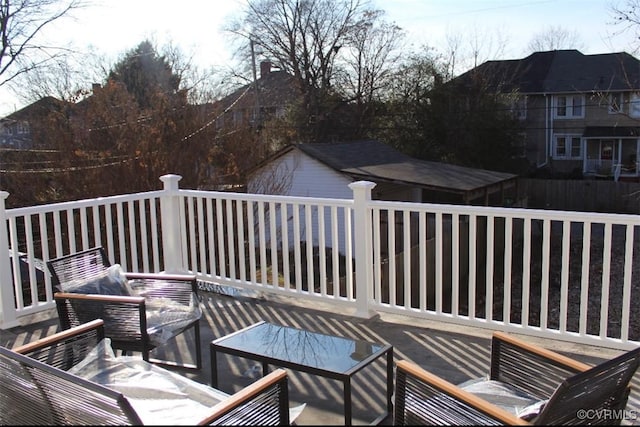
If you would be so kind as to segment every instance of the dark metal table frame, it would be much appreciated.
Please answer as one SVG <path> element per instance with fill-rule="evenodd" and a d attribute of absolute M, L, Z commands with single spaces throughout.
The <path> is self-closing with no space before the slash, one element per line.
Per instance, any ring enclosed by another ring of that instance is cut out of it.
<path fill-rule="evenodd" d="M 393 345 L 375 344 L 381 347 L 378 351 L 372 354 L 345 372 L 340 372 L 309 366 L 302 362 L 289 361 L 254 352 L 225 347 L 224 341 L 232 337 L 245 333 L 251 329 L 267 322 L 261 321 L 236 332 L 214 340 L 210 343 L 211 375 L 211 385 L 216 389 L 218 385 L 217 362 L 217 353 L 223 353 L 261 362 L 263 376 L 269 372 L 269 365 L 273 365 L 328 378 L 342 381 L 343 385 L 345 425 L 352 425 L 351 377 L 356 373 L 382 356 L 386 354 L 387 362 L 387 388 L 386 392 L 387 404 L 387 412 L 379 416 L 372 424 L 377 424 L 383 420 L 392 413 L 393 375 Z M 308 333 L 329 337 L 349 340 L 348 338 L 316 333 L 308 331 Z M 281 328 L 290 329 L 294 328 L 278 325 L 273 325 Z"/>

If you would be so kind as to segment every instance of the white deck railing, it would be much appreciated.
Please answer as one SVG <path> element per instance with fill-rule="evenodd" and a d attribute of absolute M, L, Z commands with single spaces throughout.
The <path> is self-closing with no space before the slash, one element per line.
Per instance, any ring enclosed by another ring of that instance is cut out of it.
<path fill-rule="evenodd" d="M 380 311 L 622 349 L 640 345 L 639 296 L 640 253 L 636 233 L 640 216 L 522 209 L 371 201 L 372 182 L 351 183 L 354 199 L 324 199 L 188 190 L 178 188 L 179 175 L 163 176 L 164 189 L 159 191 L 15 209 L 4 209 L 5 192 L 0 199 L 0 217 L 8 226 L 0 230 L 0 327 L 15 327 L 22 316 L 54 307 L 49 274 L 38 275 L 38 262 L 97 245 L 105 246 L 110 259 L 130 271 L 194 272 L 201 281 L 267 293 L 275 293 L 351 307 L 356 316 L 368 316 Z M 22 267 L 16 253 L 25 253 Z"/>

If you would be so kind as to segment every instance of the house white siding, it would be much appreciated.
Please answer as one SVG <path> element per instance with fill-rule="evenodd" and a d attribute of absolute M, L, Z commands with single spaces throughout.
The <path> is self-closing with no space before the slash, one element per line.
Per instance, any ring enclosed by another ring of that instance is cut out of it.
<path fill-rule="evenodd" d="M 249 193 L 268 194 L 275 194 L 291 196 L 333 198 L 352 198 L 353 194 L 348 185 L 353 180 L 305 154 L 296 148 L 287 153 L 254 172 L 249 180 L 247 188 Z"/>
<path fill-rule="evenodd" d="M 252 174 L 248 182 L 247 189 L 249 193 L 283 195 L 301 197 L 334 198 L 347 199 L 353 198 L 353 193 L 348 186 L 353 180 L 334 170 L 297 149 L 293 149 L 272 161 Z M 318 231 L 318 209 L 314 206 L 309 214 L 311 218 L 311 236 L 307 235 L 307 219 L 306 206 L 289 205 L 287 209 L 287 223 L 288 248 L 293 248 L 296 243 L 307 243 L 310 237 L 313 246 L 317 246 L 319 242 Z M 346 255 L 347 247 L 345 243 L 345 213 L 341 210 L 337 212 L 335 224 L 332 223 L 332 214 L 327 207 L 324 212 L 325 224 L 325 245 L 341 254 Z M 277 207 L 276 214 L 278 247 L 282 248 L 282 227 L 280 223 L 281 213 L 281 208 Z M 338 241 L 332 240 L 334 226 L 337 230 Z M 294 226 L 296 221 L 300 226 L 299 233 L 295 233 Z M 294 220 L 297 211 L 299 221 Z M 265 212 L 266 217 L 269 221 L 269 213 Z M 271 238 L 268 231 L 269 241 Z"/>

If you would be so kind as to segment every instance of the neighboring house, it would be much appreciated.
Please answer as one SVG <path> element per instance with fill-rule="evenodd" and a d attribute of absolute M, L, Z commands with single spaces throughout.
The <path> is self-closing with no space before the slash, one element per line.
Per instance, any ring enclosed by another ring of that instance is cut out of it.
<path fill-rule="evenodd" d="M 372 192 L 372 199 L 413 202 L 439 202 L 501 206 L 513 204 L 517 193 L 517 175 L 414 159 L 383 143 L 374 140 L 354 141 L 356 142 L 301 144 L 286 147 L 255 168 L 249 175 L 247 191 L 251 193 L 324 198 L 335 198 L 352 199 L 354 194 L 348 185 L 353 182 L 364 180 L 377 183 Z M 334 245 L 343 254 L 345 249 L 344 214 L 337 213 L 338 242 Z M 292 244 L 294 235 L 291 222 L 295 216 L 292 210 L 286 216 L 289 222 L 287 234 Z M 318 231 L 315 225 L 311 229 L 313 245 L 318 244 Z M 305 207 L 300 207 L 300 224 L 305 227 Z M 325 242 L 332 242 L 331 230 L 325 229 Z M 310 212 L 312 224 L 316 224 L 317 212 Z M 398 238 L 402 238 L 402 233 L 397 233 Z"/>
<path fill-rule="evenodd" d="M 216 124 L 217 129 L 231 129 L 239 127 L 253 126 L 257 127 L 263 122 L 272 118 L 282 118 L 286 113 L 288 107 L 298 99 L 295 89 L 293 76 L 281 70 L 275 69 L 272 63 L 268 61 L 261 61 L 260 66 L 260 75 L 256 82 L 247 84 L 215 103 L 216 108 L 220 111 Z"/>
<path fill-rule="evenodd" d="M 489 90 L 516 96 L 510 107 L 522 122 L 524 130 L 522 136 L 521 153 L 535 169 L 548 168 L 553 174 L 638 180 L 640 169 L 637 164 L 640 147 L 640 61 L 628 53 L 585 55 L 576 50 L 556 50 L 534 53 L 524 59 L 488 61 L 456 78 L 451 83 L 465 87 L 480 83 Z"/>
<path fill-rule="evenodd" d="M 33 148 L 39 142 L 34 140 L 34 136 L 33 131 L 40 123 L 44 122 L 46 118 L 50 113 L 62 110 L 66 103 L 55 98 L 51 97 L 45 97 L 3 118 L 0 118 L 0 147 L 19 149 Z"/>

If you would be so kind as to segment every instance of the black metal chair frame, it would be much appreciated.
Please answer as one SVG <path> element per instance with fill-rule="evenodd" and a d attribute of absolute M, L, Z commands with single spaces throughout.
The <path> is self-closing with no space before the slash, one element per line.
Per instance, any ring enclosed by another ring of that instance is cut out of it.
<path fill-rule="evenodd" d="M 538 425 L 581 424 L 596 424 L 609 425 L 621 423 L 630 391 L 630 382 L 640 364 L 640 348 L 633 349 L 595 366 L 591 366 L 560 354 L 526 342 L 505 333 L 495 332 L 492 337 L 491 360 L 489 379 L 506 383 L 540 400 L 547 400 L 540 413 L 530 423 Z M 429 424 L 475 425 L 498 424 L 516 425 L 529 423 L 509 412 L 447 381 L 409 361 L 403 360 L 397 363 L 394 417 L 394 425 Z"/>
<path fill-rule="evenodd" d="M 97 319 L 104 319 L 106 336 L 112 339 L 112 347 L 125 353 L 141 352 L 144 360 L 154 363 L 188 369 L 201 369 L 202 363 L 199 318 L 174 333 L 173 339 L 192 328 L 195 336 L 195 364 L 154 358 L 149 355 L 156 348 L 147 331 L 147 298 L 166 298 L 184 305 L 189 305 L 194 294 L 198 301 L 198 290 L 195 275 L 155 273 L 126 273 L 127 279 L 135 283 L 135 288 L 142 296 L 120 296 L 61 292 L 62 284 L 77 281 L 87 281 L 104 274 L 105 270 L 112 265 L 102 247 L 95 247 L 46 261 L 52 279 L 52 283 L 57 291 L 54 295 L 61 328 L 66 329 Z"/>

